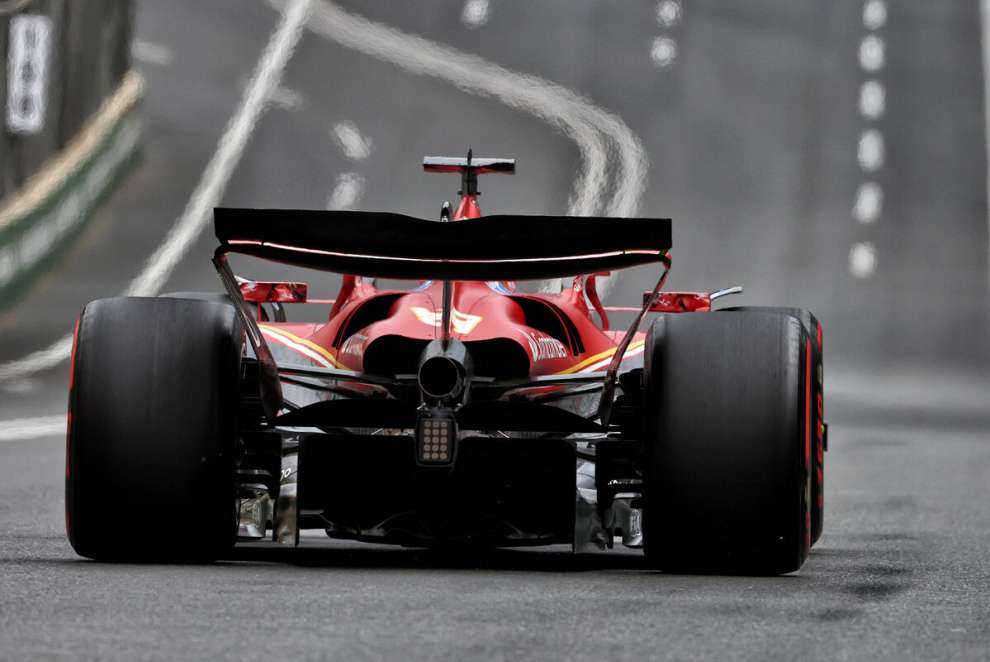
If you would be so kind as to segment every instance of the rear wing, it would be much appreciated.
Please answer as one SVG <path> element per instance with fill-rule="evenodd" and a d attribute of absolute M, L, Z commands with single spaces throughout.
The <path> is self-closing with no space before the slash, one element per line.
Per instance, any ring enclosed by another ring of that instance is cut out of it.
<path fill-rule="evenodd" d="M 534 280 L 625 268 L 662 261 L 671 244 L 670 219 L 499 215 L 442 223 L 390 213 L 339 211 L 216 208 L 214 214 L 216 235 L 221 243 L 217 253 L 239 253 L 306 268 L 371 277 L 422 280 Z"/>

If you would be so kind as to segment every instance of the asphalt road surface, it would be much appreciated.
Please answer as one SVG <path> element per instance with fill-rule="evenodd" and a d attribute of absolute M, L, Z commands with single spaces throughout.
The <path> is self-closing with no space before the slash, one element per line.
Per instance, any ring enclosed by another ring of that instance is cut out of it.
<path fill-rule="evenodd" d="M 649 572 L 635 551 L 573 557 L 560 548 L 467 556 L 305 539 L 301 550 L 242 547 L 227 561 L 213 566 L 105 565 L 77 559 L 64 537 L 62 416 L 66 392 L 65 364 L 0 382 L 0 658 L 182 659 L 186 658 L 787 659 L 987 659 L 990 654 L 990 327 L 988 307 L 986 134 L 978 2 L 705 0 L 614 2 L 595 0 L 386 2 L 315 0 L 309 25 L 234 167 L 220 202 L 227 205 L 373 209 L 433 217 L 457 189 L 453 178 L 420 173 L 422 155 L 474 153 L 518 158 L 518 176 L 483 178 L 481 203 L 487 212 L 556 213 L 579 211 L 669 216 L 674 219 L 673 289 L 747 288 L 737 303 L 800 305 L 816 311 L 826 330 L 826 417 L 830 424 L 825 535 L 799 574 L 777 578 L 677 576 Z M 123 292 L 183 213 L 280 20 L 280 0 L 146 1 L 138 5 L 136 58 L 148 81 L 146 149 L 140 166 L 104 206 L 62 263 L 0 320 L 0 364 L 23 358 L 64 336 L 85 301 Z M 208 258 L 215 241 L 206 225 L 159 284 L 162 290 L 218 289 Z M 634 271 L 613 281 L 608 300 L 618 305 L 638 301 L 652 274 Z M 177 513 L 148 513 L 161 521 L 163 535 L 182 535 Z M 311 273 L 312 293 L 333 296 L 335 279 Z"/>

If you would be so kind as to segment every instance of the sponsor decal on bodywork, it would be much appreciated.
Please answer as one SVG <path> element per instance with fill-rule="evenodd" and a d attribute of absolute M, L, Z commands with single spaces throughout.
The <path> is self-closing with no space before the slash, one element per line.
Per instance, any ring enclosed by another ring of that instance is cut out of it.
<path fill-rule="evenodd" d="M 454 332 L 463 335 L 467 335 L 471 333 L 483 319 L 483 317 L 462 312 L 456 309 L 452 309 L 451 314 L 451 324 Z M 418 320 L 423 324 L 437 328 L 439 328 L 442 322 L 442 313 L 440 312 L 417 306 L 412 306 L 411 310 Z"/>
<path fill-rule="evenodd" d="M 568 353 L 564 345 L 557 339 L 549 336 L 541 335 L 530 331 L 527 335 L 527 341 L 534 361 L 567 358 Z"/>

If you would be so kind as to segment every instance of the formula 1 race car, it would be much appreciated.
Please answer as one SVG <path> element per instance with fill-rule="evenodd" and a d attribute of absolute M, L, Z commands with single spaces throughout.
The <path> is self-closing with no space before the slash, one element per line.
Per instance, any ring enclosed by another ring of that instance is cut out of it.
<path fill-rule="evenodd" d="M 454 213 L 445 203 L 439 223 L 388 213 L 217 208 L 214 264 L 226 293 L 175 293 L 156 298 L 111 298 L 89 302 L 77 321 L 71 368 L 66 463 L 66 526 L 72 546 L 79 555 L 100 560 L 210 560 L 223 556 L 238 539 L 299 545 L 301 529 L 323 530 L 331 538 L 427 547 L 486 548 L 569 543 L 576 552 L 642 546 L 650 565 L 666 571 L 775 574 L 798 570 L 822 530 L 824 453 L 828 435 L 823 419 L 822 331 L 817 319 L 803 309 L 756 307 L 712 309 L 713 303 L 740 288 L 707 293 L 661 292 L 670 269 L 671 225 L 666 219 L 480 215 L 478 174 L 514 172 L 513 160 L 465 158 L 426 157 L 425 170 L 461 174 L 461 200 Z M 310 299 L 306 283 L 251 281 L 235 276 L 228 259 L 233 253 L 345 275 L 334 300 Z M 656 264 L 657 284 L 636 307 L 606 307 L 599 298 L 599 280 L 615 269 Z M 516 282 L 568 277 L 574 280 L 552 293 L 527 293 Z M 316 309 L 320 322 L 288 321 L 286 309 L 300 303 Z M 612 330 L 608 316 L 631 315 L 628 329 Z"/>

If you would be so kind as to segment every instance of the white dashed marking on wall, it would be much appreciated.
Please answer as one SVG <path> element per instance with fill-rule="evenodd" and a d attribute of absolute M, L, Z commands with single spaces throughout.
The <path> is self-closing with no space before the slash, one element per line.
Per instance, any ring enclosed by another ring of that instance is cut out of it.
<path fill-rule="evenodd" d="M 661 28 L 669 28 L 674 26 L 680 21 L 682 12 L 682 6 L 678 0 L 663 0 L 658 4 L 657 11 L 657 22 Z"/>
<path fill-rule="evenodd" d="M 663 68 L 671 65 L 676 58 L 678 48 L 675 40 L 666 36 L 659 36 L 654 38 L 653 44 L 651 50 L 651 59 L 656 66 Z"/>
<path fill-rule="evenodd" d="M 862 13 L 862 23 L 867 33 L 859 44 L 858 59 L 861 68 L 869 77 L 862 82 L 859 92 L 858 103 L 859 114 L 867 122 L 867 126 L 860 132 L 857 144 L 857 163 L 866 177 L 857 190 L 851 212 L 852 216 L 860 226 L 869 226 L 878 222 L 883 214 L 884 193 L 882 187 L 874 178 L 886 163 L 886 148 L 884 136 L 880 129 L 870 125 L 883 119 L 887 109 L 887 98 L 885 85 L 877 78 L 886 65 L 886 48 L 884 39 L 878 33 L 888 22 L 888 9 L 885 0 L 865 0 Z M 877 248 L 871 241 L 855 240 L 849 252 L 849 269 L 852 276 L 863 279 L 873 276 L 877 268 Z"/>
<path fill-rule="evenodd" d="M 887 19 L 887 8 L 884 0 L 870 0 L 864 5 L 863 12 L 863 23 L 865 28 L 872 31 L 878 30 L 885 26 Z"/>
<path fill-rule="evenodd" d="M 872 73 L 878 72 L 884 67 L 886 62 L 885 43 L 883 39 L 876 35 L 870 34 L 865 37 L 860 44 L 859 55 L 860 66 L 865 70 Z"/>
<path fill-rule="evenodd" d="M 855 219 L 859 222 L 865 224 L 870 224 L 878 220 L 882 212 L 883 202 L 883 191 L 881 187 L 874 182 L 866 182 L 859 187 L 852 213 Z"/>
<path fill-rule="evenodd" d="M 860 89 L 859 102 L 860 113 L 868 119 L 873 120 L 881 118 L 885 111 L 886 105 L 886 95 L 884 86 L 879 82 L 875 80 L 868 80 L 862 84 Z"/>
<path fill-rule="evenodd" d="M 656 6 L 655 15 L 657 23 L 661 30 L 660 34 L 654 37 L 650 46 L 650 59 L 657 68 L 664 69 L 670 67 L 675 61 L 678 55 L 678 43 L 671 32 L 683 19 L 683 7 L 680 0 L 660 0 Z"/>
<path fill-rule="evenodd" d="M 860 167 L 865 171 L 870 173 L 875 172 L 883 166 L 885 161 L 885 150 L 883 134 L 878 130 L 872 129 L 861 132 L 858 145 L 857 156 Z"/>

